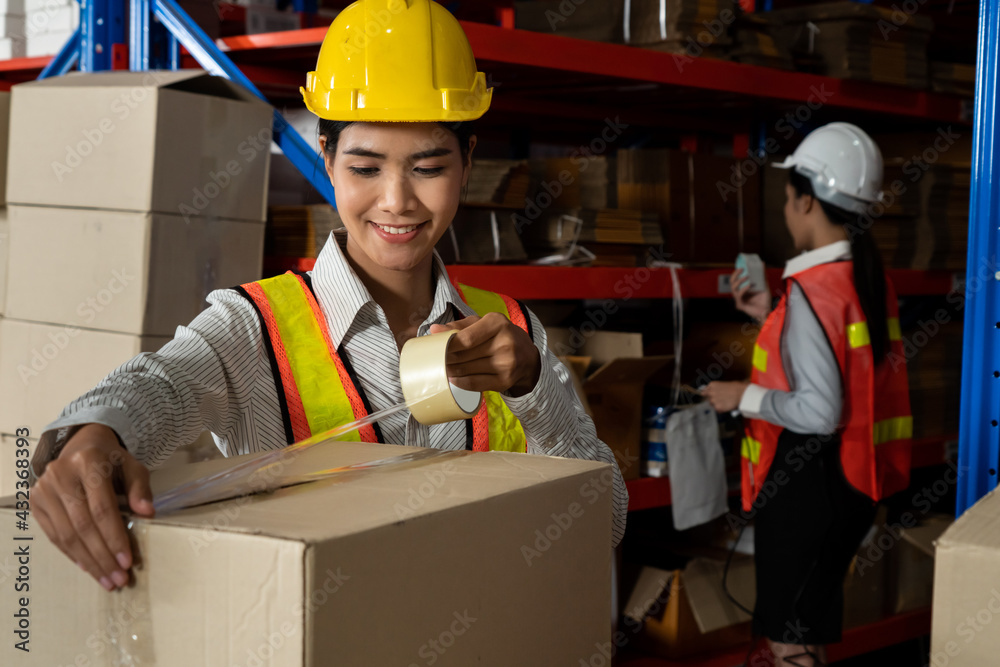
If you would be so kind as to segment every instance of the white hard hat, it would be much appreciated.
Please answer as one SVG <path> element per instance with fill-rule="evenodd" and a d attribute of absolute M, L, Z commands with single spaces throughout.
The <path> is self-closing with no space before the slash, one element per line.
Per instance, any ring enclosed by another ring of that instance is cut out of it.
<path fill-rule="evenodd" d="M 811 181 L 816 197 L 831 204 L 852 212 L 864 213 L 871 204 L 882 201 L 883 158 L 877 144 L 860 128 L 850 123 L 834 122 L 818 128 L 805 137 L 791 156 L 781 163 L 773 165 L 778 168 L 793 168 Z"/>

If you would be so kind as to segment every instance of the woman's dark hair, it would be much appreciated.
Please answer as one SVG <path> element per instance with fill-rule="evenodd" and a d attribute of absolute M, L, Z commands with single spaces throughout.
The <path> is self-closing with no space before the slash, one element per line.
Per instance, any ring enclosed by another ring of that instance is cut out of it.
<path fill-rule="evenodd" d="M 870 230 L 872 217 L 854 213 L 816 198 L 810 179 L 792 169 L 789 174 L 789 182 L 798 197 L 809 195 L 815 198 L 831 223 L 845 226 L 852 247 L 854 285 L 867 322 L 875 365 L 885 359 L 889 346 L 885 275 L 881 257 Z"/>
<path fill-rule="evenodd" d="M 319 119 L 319 135 L 326 137 L 326 152 L 331 156 L 336 153 L 337 145 L 341 132 L 355 121 L 336 121 Z M 472 121 L 465 122 L 439 122 L 438 125 L 448 131 L 452 132 L 458 140 L 463 163 L 467 160 L 469 151 L 469 140 L 475 133 Z"/>

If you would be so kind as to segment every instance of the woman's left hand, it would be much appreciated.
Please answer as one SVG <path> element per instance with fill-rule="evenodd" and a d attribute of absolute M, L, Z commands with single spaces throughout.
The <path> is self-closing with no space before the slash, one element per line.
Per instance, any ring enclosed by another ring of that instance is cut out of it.
<path fill-rule="evenodd" d="M 448 377 L 455 386 L 472 391 L 485 391 L 506 392 L 512 396 L 523 396 L 534 388 L 540 375 L 541 361 L 539 351 L 526 332 L 499 313 L 489 313 L 482 318 L 473 316 L 445 325 L 434 324 L 429 328 L 432 334 L 452 330 L 458 331 L 450 345 L 447 358 Z"/>
<path fill-rule="evenodd" d="M 749 382 L 723 382 L 715 381 L 710 383 L 701 390 L 701 393 L 716 411 L 721 413 L 728 412 L 737 409 Z"/>

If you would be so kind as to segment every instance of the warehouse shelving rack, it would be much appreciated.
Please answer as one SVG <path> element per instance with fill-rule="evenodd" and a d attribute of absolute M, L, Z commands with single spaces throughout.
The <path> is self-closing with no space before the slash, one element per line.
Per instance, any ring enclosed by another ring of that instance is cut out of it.
<path fill-rule="evenodd" d="M 883 85 L 697 58 L 687 58 L 630 47 L 514 30 L 508 0 L 492 0 L 484 5 L 497 8 L 501 26 L 462 22 L 481 67 L 504 82 L 503 94 L 494 97 L 494 112 L 563 119 L 600 119 L 629 107 L 631 122 L 656 127 L 684 127 L 694 131 L 721 131 L 733 137 L 733 154 L 743 156 L 751 146 L 751 133 L 740 114 L 763 107 L 787 111 L 822 96 L 824 105 L 851 114 L 892 116 L 913 125 L 935 122 L 969 125 L 973 120 L 973 106 L 959 96 L 899 88 L 886 97 Z M 75 65 L 82 71 L 198 67 L 239 82 L 260 97 L 277 103 L 296 101 L 305 70 L 311 70 L 326 27 L 278 33 L 228 37 L 212 42 L 173 0 L 130 0 L 129 44 L 125 46 L 124 5 L 113 0 L 82 0 L 81 27 L 57 56 L 0 61 L 0 89 L 34 78 L 64 74 Z M 969 473 L 959 479 L 959 512 L 996 485 L 1000 412 L 1000 346 L 1000 313 L 996 280 L 987 280 L 981 289 L 967 291 L 959 464 Z M 1000 0 L 983 0 L 980 16 L 979 67 L 974 114 L 974 162 L 967 283 L 972 286 L 980 256 L 997 256 L 1000 177 L 993 173 L 998 149 L 995 140 L 997 52 L 1000 35 Z M 449 266 L 453 278 L 489 288 L 503 286 L 503 291 L 522 299 L 616 298 L 608 289 L 635 269 L 483 266 Z M 841 659 L 926 634 L 930 624 L 930 610 L 921 610 L 845 631 L 843 643 L 830 647 L 831 659 Z M 316 174 L 317 153 L 274 111 L 274 138 L 287 156 L 332 204 L 333 193 L 328 181 Z M 893 276 L 901 295 L 948 294 L 965 288 L 960 280 L 946 271 L 895 271 Z M 726 294 L 724 269 L 686 269 L 679 272 L 685 298 L 717 298 Z M 661 507 L 670 502 L 667 478 L 630 481 L 634 509 Z M 676 662 L 642 657 L 623 663 L 631 667 L 667 667 L 686 664 L 729 666 L 744 660 L 746 647 L 695 660 Z M 670 272 L 655 269 L 634 293 L 634 298 L 672 298 Z M 942 439 L 918 442 L 915 465 L 938 463 Z M 150 38 L 166 40 L 166 59 L 150 59 Z M 309 260 L 271 259 L 272 267 L 291 263 L 303 269 Z M 150 24 L 150 14 L 170 32 L 165 36 Z M 303 0 L 295 0 L 297 10 L 312 9 Z M 764 137 L 757 135 L 753 145 L 760 150 Z"/>

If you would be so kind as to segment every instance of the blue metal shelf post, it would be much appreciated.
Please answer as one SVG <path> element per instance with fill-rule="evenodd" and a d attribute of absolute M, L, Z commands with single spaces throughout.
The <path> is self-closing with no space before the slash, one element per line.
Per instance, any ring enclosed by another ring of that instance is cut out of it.
<path fill-rule="evenodd" d="M 959 450 L 960 475 L 956 503 L 956 513 L 960 514 L 996 486 L 1000 452 L 1000 378 L 994 376 L 1000 369 L 1000 265 L 997 258 L 1000 247 L 1000 164 L 997 140 L 997 70 L 1000 41 L 1000 0 L 982 0 L 980 5 L 969 229 L 967 265 Z"/>

